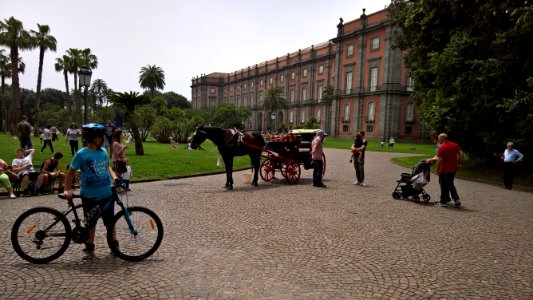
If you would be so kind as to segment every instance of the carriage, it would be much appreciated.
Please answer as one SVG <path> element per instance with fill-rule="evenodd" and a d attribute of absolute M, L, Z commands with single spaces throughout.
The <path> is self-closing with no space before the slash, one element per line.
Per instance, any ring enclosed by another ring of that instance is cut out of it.
<path fill-rule="evenodd" d="M 299 181 L 301 173 L 301 165 L 306 170 L 312 168 L 311 147 L 312 141 L 319 129 L 298 129 L 292 131 L 286 135 L 272 135 L 268 136 L 262 155 L 265 158 L 261 164 L 260 173 L 261 178 L 265 181 L 271 181 L 274 177 L 277 169 L 289 184 L 295 184 Z M 326 159 L 324 154 L 323 160 L 324 162 L 323 175 L 325 174 L 326 166 Z"/>

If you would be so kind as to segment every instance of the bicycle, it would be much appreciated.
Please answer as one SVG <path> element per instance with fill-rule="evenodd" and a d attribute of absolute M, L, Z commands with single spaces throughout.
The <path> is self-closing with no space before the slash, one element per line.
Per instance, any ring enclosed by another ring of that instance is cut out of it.
<path fill-rule="evenodd" d="M 139 206 L 128 207 L 119 197 L 122 187 L 112 186 L 112 199 L 105 204 L 103 208 L 94 212 L 94 217 L 88 217 L 85 213 L 83 223 L 79 217 L 78 210 L 83 204 L 74 204 L 74 198 L 82 198 L 78 195 L 74 195 L 73 199 L 67 200 L 69 208 L 64 212 L 48 207 L 35 207 L 21 214 L 14 223 L 11 233 L 11 242 L 16 253 L 25 260 L 37 264 L 42 264 L 50 262 L 60 257 L 67 249 L 72 241 L 78 244 L 84 243 L 88 236 L 88 222 L 93 222 L 99 218 L 108 205 L 118 204 L 121 209 L 113 218 L 112 225 L 107 228 L 107 242 L 110 249 L 115 256 L 127 261 L 137 262 L 149 257 L 157 250 L 163 240 L 163 226 L 159 217 L 150 209 Z M 74 218 L 71 222 L 75 225 L 73 229 L 67 217 L 72 211 Z M 113 242 L 113 229 L 115 233 L 115 238 L 119 243 Z M 58 194 L 59 198 L 66 199 L 63 194 Z"/>

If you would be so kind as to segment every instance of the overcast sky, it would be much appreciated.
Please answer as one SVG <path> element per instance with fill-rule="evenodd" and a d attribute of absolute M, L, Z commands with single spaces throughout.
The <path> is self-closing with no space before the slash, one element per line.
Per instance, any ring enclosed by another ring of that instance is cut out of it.
<path fill-rule="evenodd" d="M 2 21 L 12 16 L 21 21 L 26 30 L 37 30 L 37 23 L 49 25 L 53 36 L 57 39 L 57 51 L 45 53 L 43 87 L 64 90 L 64 80 L 62 74 L 54 71 L 55 58 L 63 56 L 68 48 L 89 48 L 98 58 L 98 68 L 94 70 L 92 79 L 102 79 L 116 92 L 141 91 L 138 81 L 140 68 L 154 64 L 165 70 L 165 92 L 172 91 L 191 99 L 191 78 L 214 72 L 233 72 L 328 40 L 335 37 L 340 16 L 347 22 L 359 18 L 364 7 L 367 14 L 383 9 L 391 0 L 189 0 L 97 0 L 87 1 L 65 0 L 0 0 L 0 17 Z M 21 87 L 36 90 L 38 62 L 38 50 L 20 52 L 27 69 L 20 77 Z"/>

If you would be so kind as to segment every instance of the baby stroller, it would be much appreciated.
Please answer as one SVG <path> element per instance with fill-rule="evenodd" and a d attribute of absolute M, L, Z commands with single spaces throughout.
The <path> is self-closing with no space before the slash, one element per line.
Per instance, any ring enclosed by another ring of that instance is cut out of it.
<path fill-rule="evenodd" d="M 427 163 L 426 160 L 421 160 L 412 170 L 412 174 L 406 173 L 402 173 L 400 180 L 397 180 L 397 184 L 391 196 L 395 199 L 401 199 L 399 198 L 408 199 L 410 196 L 414 202 L 419 202 L 421 196 L 425 203 L 431 201 L 431 196 L 425 192 L 424 187 L 429 183 L 430 179 L 430 168 L 433 163 Z"/>

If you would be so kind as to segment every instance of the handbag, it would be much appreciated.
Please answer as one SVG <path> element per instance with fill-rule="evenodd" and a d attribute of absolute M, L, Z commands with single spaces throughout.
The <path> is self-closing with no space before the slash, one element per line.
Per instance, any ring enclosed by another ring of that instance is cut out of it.
<path fill-rule="evenodd" d="M 126 164 L 124 161 L 119 160 L 115 160 L 114 162 L 113 160 L 113 170 L 118 173 L 125 173 L 127 171 Z"/>

